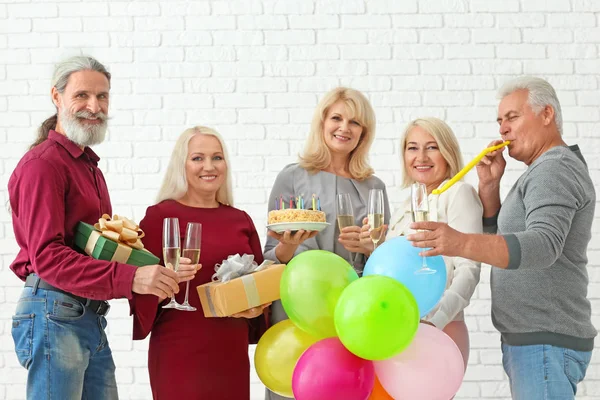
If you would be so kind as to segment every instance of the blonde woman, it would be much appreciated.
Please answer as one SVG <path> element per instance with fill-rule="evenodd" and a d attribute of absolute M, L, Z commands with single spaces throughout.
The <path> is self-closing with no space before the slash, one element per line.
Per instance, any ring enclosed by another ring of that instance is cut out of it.
<path fill-rule="evenodd" d="M 263 259 L 259 238 L 252 220 L 245 212 L 233 207 L 229 158 L 224 142 L 217 132 L 209 128 L 199 126 L 184 131 L 176 143 L 156 204 L 148 208 L 140 226 L 146 233 L 144 240 L 147 249 L 162 259 L 162 228 L 163 218 L 178 217 L 182 236 L 188 222 L 202 223 L 202 243 L 201 262 L 209 267 L 198 271 L 191 283 L 189 303 L 198 311 L 188 312 L 162 308 L 156 296 L 136 296 L 130 305 L 134 316 L 134 340 L 143 339 L 151 332 L 148 361 L 151 385 L 154 399 L 208 399 L 221 400 L 250 398 L 250 365 L 248 357 L 249 340 L 256 342 L 260 333 L 267 327 L 260 307 L 240 314 L 235 318 L 205 318 L 194 287 L 211 281 L 213 266 L 233 254 L 253 254 L 259 264 Z M 183 268 L 194 268 L 188 259 L 182 259 Z M 185 288 L 177 295 L 177 302 L 182 304 Z"/>
<path fill-rule="evenodd" d="M 420 118 L 409 123 L 402 136 L 400 146 L 403 156 L 404 187 L 408 187 L 415 182 L 420 182 L 426 185 L 429 198 L 430 220 L 445 222 L 457 230 L 467 233 L 481 233 L 483 209 L 476 190 L 469 184 L 459 181 L 446 191 L 439 195 L 430 195 L 433 190 L 440 187 L 463 167 L 463 163 L 459 145 L 455 135 L 446 123 L 436 118 Z M 463 311 L 469 303 L 480 277 L 480 263 L 460 257 L 444 257 L 447 270 L 447 284 L 445 293 L 436 307 L 424 318 L 424 322 L 441 329 L 453 339 L 461 351 L 466 369 L 469 355 L 469 337 Z M 392 215 L 386 239 L 412 233 L 408 226 L 413 222 L 409 197 L 400 208 Z M 372 251 L 372 245 L 368 237 L 368 224 L 362 228 L 361 241 L 366 251 Z"/>
<path fill-rule="evenodd" d="M 373 188 L 383 189 L 384 193 L 385 208 L 384 223 L 389 221 L 390 212 L 384 183 L 373 175 L 373 171 L 368 162 L 368 154 L 375 135 L 375 115 L 370 103 L 362 93 L 353 89 L 338 87 L 326 94 L 316 108 L 312 122 L 307 144 L 299 163 L 286 166 L 277 176 L 269 198 L 269 211 L 273 209 L 276 199 L 282 196 L 286 199 L 300 195 L 310 198 L 314 192 L 319 197 L 321 209 L 325 212 L 329 226 L 319 233 L 300 230 L 294 233 L 288 231 L 282 234 L 269 231 L 264 253 L 265 257 L 286 264 L 296 255 L 307 250 L 319 249 L 333 252 L 348 260 L 350 252 L 355 253 L 354 268 L 361 272 L 365 264 L 364 250 L 360 245 L 359 237 L 362 220 L 366 215 L 369 190 Z M 342 192 L 350 195 L 354 212 L 355 226 L 344 228 L 341 233 L 336 223 L 336 196 Z M 275 323 L 287 318 L 280 302 L 273 302 L 271 320 Z M 267 391 L 266 398 L 272 400 L 285 398 Z"/>

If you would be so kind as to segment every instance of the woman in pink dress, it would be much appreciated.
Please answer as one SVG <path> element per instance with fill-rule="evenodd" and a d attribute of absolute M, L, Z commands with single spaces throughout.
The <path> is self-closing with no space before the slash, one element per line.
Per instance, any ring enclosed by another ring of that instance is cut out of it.
<path fill-rule="evenodd" d="M 164 218 L 173 217 L 178 218 L 182 237 L 188 222 L 202 223 L 201 264 L 190 286 L 189 303 L 198 310 L 191 312 L 163 308 L 156 296 L 135 296 L 131 303 L 131 311 L 134 316 L 133 340 L 143 339 L 151 332 L 148 362 L 153 399 L 182 399 L 241 400 L 250 398 L 250 365 L 247 348 L 251 342 L 255 343 L 267 326 L 262 306 L 227 318 L 205 318 L 196 290 L 197 286 L 211 281 L 215 264 L 220 263 L 232 254 L 252 254 L 257 263 L 262 263 L 263 259 L 259 238 L 249 214 L 233 207 L 229 161 L 226 148 L 219 134 L 210 128 L 194 127 L 183 132 L 176 144 L 156 204 L 148 208 L 140 226 L 146 234 L 144 242 L 147 249 L 162 259 L 162 226 Z M 184 300 L 185 289 L 183 285 L 175 299 L 181 304 Z M 181 259 L 182 268 L 191 268 L 189 259 Z"/>

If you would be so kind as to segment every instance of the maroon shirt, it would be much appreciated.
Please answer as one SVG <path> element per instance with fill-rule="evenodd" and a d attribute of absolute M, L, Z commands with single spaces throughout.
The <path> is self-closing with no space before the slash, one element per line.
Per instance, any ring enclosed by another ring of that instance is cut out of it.
<path fill-rule="evenodd" d="M 35 273 L 48 283 L 70 293 L 91 299 L 104 300 L 115 298 L 132 297 L 132 285 L 136 267 L 120 263 L 96 260 L 73 249 L 75 229 L 79 220 L 93 225 L 104 213 L 112 215 L 112 209 L 105 180 L 98 166 L 99 157 L 88 147 L 82 150 L 65 136 L 51 130 L 47 140 L 27 152 L 20 161 L 10 178 L 8 186 L 14 233 L 20 251 L 10 267 L 22 281 L 31 273 Z"/>

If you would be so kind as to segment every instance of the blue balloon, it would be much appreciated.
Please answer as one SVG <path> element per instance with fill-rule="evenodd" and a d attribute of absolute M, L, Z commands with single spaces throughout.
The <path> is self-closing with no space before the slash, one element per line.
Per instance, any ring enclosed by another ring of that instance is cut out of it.
<path fill-rule="evenodd" d="M 363 276 L 376 275 L 382 275 L 390 277 L 404 284 L 414 296 L 417 302 L 421 318 L 427 315 L 439 302 L 445 290 L 447 277 L 445 263 L 442 256 L 427 257 L 427 266 L 437 272 L 430 274 L 416 274 L 415 272 L 422 267 L 422 258 L 418 253 L 424 249 L 414 247 L 406 238 L 401 236 L 386 241 L 377 248 L 368 259 L 363 272 Z"/>

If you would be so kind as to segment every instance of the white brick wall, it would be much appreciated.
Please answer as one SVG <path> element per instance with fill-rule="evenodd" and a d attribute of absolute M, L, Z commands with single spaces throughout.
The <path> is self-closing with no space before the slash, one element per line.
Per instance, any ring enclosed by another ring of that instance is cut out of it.
<path fill-rule="evenodd" d="M 600 2 L 595 0 L 366 0 L 124 1 L 32 1 L 0 0 L 0 204 L 6 204 L 8 178 L 41 121 L 53 111 L 48 94 L 52 64 L 62 57 L 82 52 L 98 57 L 114 74 L 109 141 L 97 148 L 112 194 L 115 212 L 140 219 L 157 192 L 175 138 L 184 128 L 197 124 L 212 125 L 225 135 L 232 155 L 237 205 L 251 214 L 264 240 L 266 197 L 280 167 L 295 160 L 309 126 L 312 110 L 321 95 L 336 84 L 350 85 L 364 91 L 371 98 L 378 117 L 378 137 L 372 151 L 373 164 L 390 189 L 392 204 L 399 203 L 398 137 L 406 122 L 414 117 L 432 115 L 446 119 L 456 131 L 466 158 L 471 157 L 497 135 L 494 91 L 506 78 L 525 73 L 542 76 L 555 85 L 564 107 L 565 135 L 569 143 L 579 143 L 588 159 L 594 181 L 600 186 L 600 111 L 600 75 Z M 511 395 L 500 363 L 499 340 L 490 320 L 489 268 L 485 268 L 467 315 L 472 348 L 469 368 L 458 398 L 508 399 Z M 17 363 L 10 334 L 10 321 L 21 284 L 8 268 L 16 251 L 10 217 L 3 205 L 0 209 L 0 399 L 24 399 L 25 371 Z M 108 330 L 118 369 L 119 388 L 122 399 L 150 399 L 146 362 L 147 342 L 131 342 L 127 303 L 114 300 Z M 589 268 L 594 322 L 600 328 L 600 213 L 595 220 Z M 580 399 L 600 400 L 600 352 L 595 353 L 586 381 L 579 387 Z M 502 186 L 504 194 L 522 171 L 521 166 L 511 161 Z M 262 385 L 253 374 L 252 399 L 262 399 Z M 474 172 L 467 179 L 476 182 Z"/>

